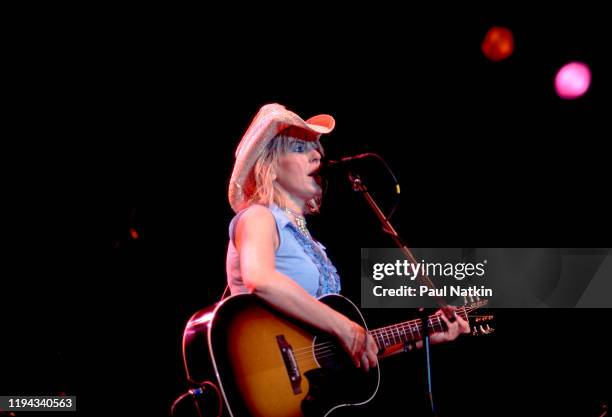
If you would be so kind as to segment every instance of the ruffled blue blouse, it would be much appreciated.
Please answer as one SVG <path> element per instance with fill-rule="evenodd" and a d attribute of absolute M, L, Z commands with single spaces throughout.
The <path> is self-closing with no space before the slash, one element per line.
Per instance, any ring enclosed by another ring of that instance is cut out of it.
<path fill-rule="evenodd" d="M 304 288 L 307 292 L 316 297 L 328 294 L 338 294 L 341 288 L 339 276 L 336 269 L 327 256 L 325 247 L 310 237 L 303 234 L 290 220 L 286 212 L 275 205 L 271 205 L 269 208 L 275 219 L 279 238 L 279 245 L 275 254 L 275 265 L 277 270 L 291 278 Z M 239 256 L 234 244 L 234 228 L 244 210 L 235 215 L 229 226 L 229 240 L 226 263 L 226 269 L 228 282 L 232 294 L 248 292 L 241 275 Z"/>

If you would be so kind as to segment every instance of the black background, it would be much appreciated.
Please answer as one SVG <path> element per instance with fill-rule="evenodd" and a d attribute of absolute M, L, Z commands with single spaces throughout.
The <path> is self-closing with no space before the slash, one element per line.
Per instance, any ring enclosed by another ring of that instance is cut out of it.
<path fill-rule="evenodd" d="M 393 223 L 411 247 L 606 247 L 610 234 L 609 206 L 604 197 L 609 185 L 606 113 L 609 65 L 605 60 L 608 41 L 602 12 L 591 7 L 542 11 L 508 6 L 493 10 L 396 9 L 382 5 L 339 11 L 310 7 L 297 13 L 282 8 L 261 18 L 248 9 L 237 12 L 204 10 L 69 11 L 51 20 L 44 9 L 23 13 L 9 39 L 14 94 L 7 116 L 15 123 L 6 157 L 10 207 L 2 311 L 2 394 L 77 394 L 80 414 L 165 415 L 173 399 L 186 389 L 180 347 L 183 326 L 193 312 L 216 301 L 224 291 L 227 226 L 233 214 L 225 197 L 236 144 L 260 105 L 277 101 L 305 117 L 326 112 L 336 117 L 337 129 L 323 142 L 330 157 L 377 151 L 390 164 L 402 185 L 402 196 Z M 609 310 L 499 310 L 496 334 L 433 348 L 434 394 L 441 416 L 510 412 L 595 415 L 611 390 L 603 375 L 610 373 L 610 357 L 603 338 L 611 320 Z M 358 302 L 359 247 L 392 247 L 364 202 L 352 192 L 343 178 L 331 178 L 322 213 L 311 221 L 313 234 L 326 245 L 343 278 L 343 293 Z M 372 404 L 338 415 L 373 415 L 390 406 L 398 414 L 425 415 L 423 358 L 416 353 L 382 361 L 382 387 Z M 594 75 L 590 91 L 578 101 L 557 99 L 552 84 L 556 70 L 571 59 L 588 62 Z M 506 62 L 490 63 L 480 53 L 480 41 L 491 25 L 507 25 L 515 34 L 516 50 Z M 365 167 L 373 193 L 386 209 L 391 208 L 390 185 L 375 164 Z M 373 326 L 411 318 L 411 311 L 364 311 Z M 139 239 L 129 237 L 130 227 L 138 231 Z"/>

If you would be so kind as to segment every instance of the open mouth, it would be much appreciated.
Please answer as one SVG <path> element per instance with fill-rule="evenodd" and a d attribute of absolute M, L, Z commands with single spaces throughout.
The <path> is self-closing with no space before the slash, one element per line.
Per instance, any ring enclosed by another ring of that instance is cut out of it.
<path fill-rule="evenodd" d="M 322 183 L 322 177 L 320 173 L 320 167 L 319 167 L 309 174 L 307 175 L 313 178 L 318 185 L 321 185 Z"/>

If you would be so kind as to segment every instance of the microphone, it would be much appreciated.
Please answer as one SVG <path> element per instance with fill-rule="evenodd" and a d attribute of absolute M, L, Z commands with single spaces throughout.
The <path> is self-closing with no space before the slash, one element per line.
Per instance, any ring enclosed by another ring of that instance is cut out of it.
<path fill-rule="evenodd" d="M 379 160 L 384 166 L 390 175 L 395 185 L 395 192 L 398 196 L 400 193 L 400 185 L 395 175 L 382 157 L 375 153 L 364 153 L 351 156 L 343 157 L 337 160 L 323 160 L 317 170 L 309 175 L 313 176 L 320 183 L 322 179 L 326 178 L 327 175 L 338 168 L 344 167 L 352 162 L 366 158 L 374 158 Z M 395 209 L 395 206 L 389 216 L 389 218 Z M 339 172 L 345 172 L 344 170 Z"/>
<path fill-rule="evenodd" d="M 338 160 L 328 160 L 326 165 L 330 167 L 335 166 L 339 164 L 342 164 L 372 156 L 375 155 L 372 153 L 362 153 L 364 154 L 360 154 L 352 156 L 343 157 Z"/>
<path fill-rule="evenodd" d="M 327 160 L 322 162 L 319 168 L 316 172 L 316 174 L 324 177 L 329 173 L 337 168 L 340 168 L 351 162 L 365 158 L 375 156 L 377 154 L 369 153 L 358 154 L 358 155 L 343 157 L 337 160 Z"/>

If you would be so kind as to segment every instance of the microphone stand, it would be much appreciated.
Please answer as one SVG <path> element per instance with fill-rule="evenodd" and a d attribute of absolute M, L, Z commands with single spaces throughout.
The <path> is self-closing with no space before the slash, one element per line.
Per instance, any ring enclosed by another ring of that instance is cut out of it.
<path fill-rule="evenodd" d="M 422 337 L 424 354 L 426 365 L 426 395 L 429 408 L 432 417 L 436 417 L 437 414 L 433 400 L 431 369 L 430 337 L 429 334 L 429 319 L 428 310 L 422 307 L 419 312 L 420 318 L 423 325 Z"/>
<path fill-rule="evenodd" d="M 353 191 L 360 192 L 368 204 L 372 209 L 382 224 L 383 230 L 390 235 L 396 244 L 409 261 L 414 264 L 418 264 L 411 251 L 403 241 L 397 232 L 384 214 L 363 183 L 359 175 L 353 173 L 352 171 L 348 170 L 348 177 L 352 185 Z M 422 338 L 426 361 L 427 379 L 427 398 L 431 413 L 431 416 L 436 417 L 436 412 L 433 400 L 431 377 L 431 361 L 429 333 L 429 318 L 426 309 L 421 309 L 420 313 L 423 326 Z M 435 289 L 435 285 L 427 275 L 421 273 L 417 278 L 422 284 L 426 285 L 431 289 Z M 436 296 L 436 301 L 441 308 L 447 307 L 447 303 L 442 297 Z"/>

